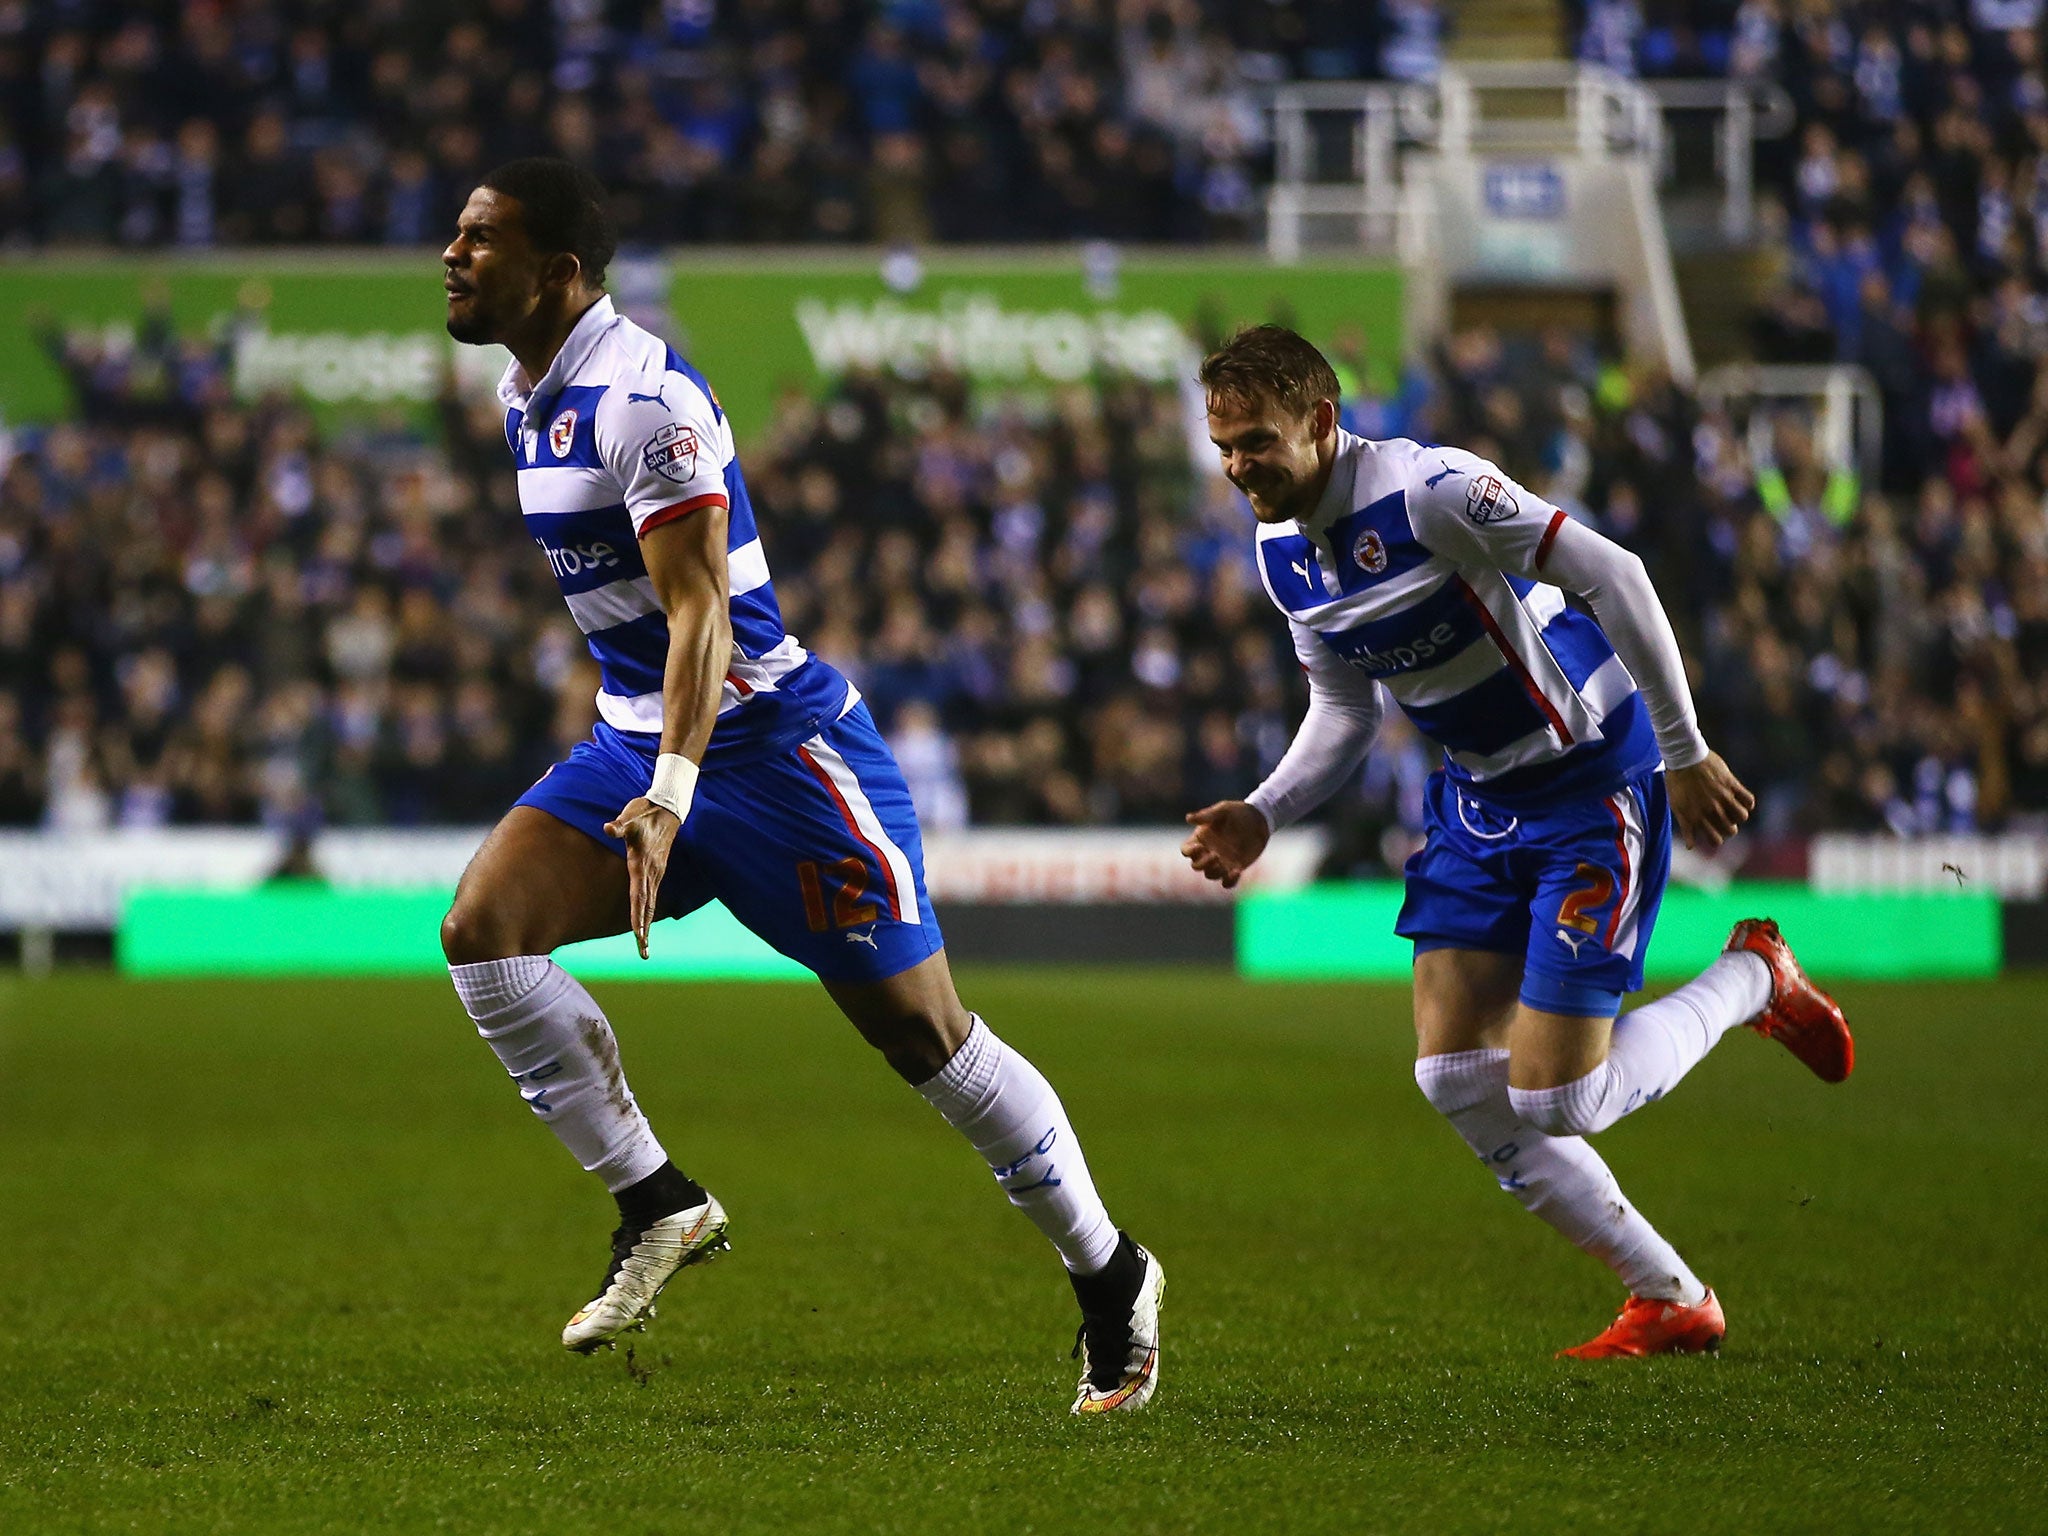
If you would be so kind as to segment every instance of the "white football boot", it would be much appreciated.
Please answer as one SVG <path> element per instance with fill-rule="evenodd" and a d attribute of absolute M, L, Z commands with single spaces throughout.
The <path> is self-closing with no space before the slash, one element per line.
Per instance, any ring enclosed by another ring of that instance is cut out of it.
<path fill-rule="evenodd" d="M 574 1315 L 561 1334 L 564 1347 L 583 1354 L 614 1343 L 618 1334 L 641 1327 L 655 1315 L 654 1301 L 664 1286 L 680 1269 L 706 1262 L 729 1249 L 727 1215 L 717 1200 L 708 1196 L 703 1204 L 662 1218 L 642 1228 L 622 1226 L 613 1233 L 613 1259 L 601 1292 Z"/>
<path fill-rule="evenodd" d="M 1159 1380 L 1159 1317 L 1165 1284 L 1162 1266 L 1153 1255 L 1123 1233 L 1121 1243 L 1129 1245 L 1143 1265 L 1143 1273 L 1134 1298 L 1118 1312 L 1106 1315 L 1084 1312 L 1074 1351 L 1084 1362 L 1072 1413 L 1077 1415 L 1135 1411 L 1151 1400 Z"/>

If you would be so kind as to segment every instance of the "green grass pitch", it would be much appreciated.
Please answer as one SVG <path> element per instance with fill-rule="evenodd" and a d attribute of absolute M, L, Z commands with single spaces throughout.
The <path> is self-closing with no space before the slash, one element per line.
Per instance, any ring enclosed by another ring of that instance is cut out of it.
<path fill-rule="evenodd" d="M 1856 1078 L 1830 1090 L 1772 1045 L 1736 1034 L 1675 1093 L 1600 1139 L 1624 1186 L 1722 1293 L 1732 1329 L 1722 1356 L 1581 1366 L 1550 1357 L 1604 1325 L 1620 1298 L 1612 1279 L 1504 1198 L 1413 1089 L 1405 996 L 1388 988 L 1247 986 L 1220 972 L 970 970 L 963 994 L 1061 1086 L 1112 1209 L 1169 1270 L 1162 1393 L 1131 1421 L 1071 1420 L 1073 1305 L 1053 1256 L 956 1137 L 806 987 L 604 987 L 636 1088 L 674 1152 L 733 1212 L 735 1252 L 678 1280 L 634 1353 L 571 1359 L 555 1335 L 601 1273 L 610 1205 L 523 1108 L 441 983 L 131 983 L 93 974 L 0 982 L 0 1532 L 869 1532 L 2011 1532 L 2048 1529 L 2041 1308 L 2048 1253 L 2048 1170 L 2041 1113 L 2048 977 L 1969 986 L 1841 988 L 1861 1040 Z"/>

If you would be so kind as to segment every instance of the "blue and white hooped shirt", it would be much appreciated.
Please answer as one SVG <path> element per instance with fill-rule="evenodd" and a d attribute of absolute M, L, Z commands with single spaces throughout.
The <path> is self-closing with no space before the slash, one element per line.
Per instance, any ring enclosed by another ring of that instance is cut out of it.
<path fill-rule="evenodd" d="M 1383 684 L 1421 734 L 1444 748 L 1446 773 L 1484 797 L 1520 809 L 1609 792 L 1660 762 L 1659 744 L 1638 685 L 1594 618 L 1568 605 L 1563 591 L 1538 579 L 1566 514 L 1526 491 L 1486 460 L 1460 449 L 1426 447 L 1406 439 L 1371 441 L 1340 432 L 1337 461 L 1325 497 L 1309 519 L 1259 526 L 1256 558 L 1265 589 L 1288 618 L 1304 665 L 1332 654 L 1363 677 Z"/>
<path fill-rule="evenodd" d="M 727 508 L 732 657 L 703 767 L 711 768 L 783 750 L 853 709 L 860 696 L 838 671 L 814 657 L 785 630 L 728 422 L 707 381 L 666 343 L 617 313 L 605 297 L 583 314 L 543 378 L 529 390 L 516 360 L 498 384 L 526 529 L 542 550 L 601 673 L 598 714 L 617 731 L 657 735 L 662 729 L 662 686 L 669 646 L 666 618 L 640 552 L 639 539 L 660 524 L 716 504 Z"/>

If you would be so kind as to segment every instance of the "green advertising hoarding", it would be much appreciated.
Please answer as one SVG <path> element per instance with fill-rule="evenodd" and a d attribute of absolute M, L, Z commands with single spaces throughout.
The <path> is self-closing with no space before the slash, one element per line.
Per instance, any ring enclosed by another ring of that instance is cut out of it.
<path fill-rule="evenodd" d="M 429 975 L 444 970 L 438 929 L 454 893 L 445 889 L 343 889 L 283 882 L 248 890 L 138 888 L 125 899 L 116 938 L 116 964 L 123 974 L 154 977 L 240 975 Z M 654 924 L 648 959 L 641 959 L 631 934 L 581 942 L 559 948 L 556 958 L 587 980 L 804 980 L 811 974 L 747 930 L 722 904 L 714 902 L 683 917 Z"/>
<path fill-rule="evenodd" d="M 123 905 L 116 942 L 117 965 L 126 975 L 438 975 L 444 964 L 437 934 L 452 892 L 442 889 L 348 889 L 278 883 L 247 890 L 146 888 L 130 892 Z M 1994 896 L 1972 891 L 1822 893 L 1791 883 L 1744 882 L 1715 893 L 1676 886 L 1664 898 L 1646 970 L 1653 985 L 1688 980 L 1721 947 L 1735 920 L 1769 912 L 1797 935 L 1802 960 L 1816 976 L 1834 980 L 1918 980 L 1996 977 L 2004 964 L 2000 903 Z M 1407 981 L 1413 963 L 1413 946 L 1393 933 L 1403 887 L 1383 880 L 1248 893 L 1235 908 L 1235 958 L 1239 974 L 1260 981 Z M 585 979 L 805 979 L 809 973 L 750 933 L 722 906 L 714 902 L 681 919 L 654 924 L 645 961 L 628 935 L 565 946 L 557 957 Z"/>
<path fill-rule="evenodd" d="M 1797 937 L 1802 964 L 1817 976 L 1841 979 L 1916 980 L 1997 976 L 2003 964 L 2001 909 L 1997 898 L 1981 891 L 1819 892 L 1797 882 L 1740 882 L 1715 892 L 1674 885 L 1664 895 L 1645 969 L 1653 984 L 1687 980 L 1720 949 L 1735 921 L 1763 914 L 1772 915 Z M 1262 980 L 1407 980 L 1413 963 L 1413 947 L 1392 932 L 1404 893 L 1398 881 L 1319 884 L 1292 891 L 1248 893 L 1237 906 L 1237 958 L 1241 975 Z"/>
<path fill-rule="evenodd" d="M 1105 368 L 1163 383 L 1190 376 L 1196 359 L 1192 336 L 1225 334 L 1241 323 L 1279 319 L 1324 345 L 1355 325 L 1385 386 L 1402 353 L 1401 274 L 1394 266 L 1335 263 L 1279 267 L 1254 258 L 1125 257 L 1110 272 L 1075 253 L 1030 258 L 933 256 L 913 275 L 874 260 L 779 258 L 753 266 L 677 266 L 671 306 L 691 359 L 712 379 L 743 437 L 766 419 L 775 389 L 785 381 L 811 386 L 854 365 L 917 376 L 937 365 L 984 383 L 1029 386 L 1073 381 Z"/>
<path fill-rule="evenodd" d="M 668 337 L 713 381 L 743 443 L 766 423 L 779 388 L 816 389 L 852 366 L 916 375 L 938 366 L 988 384 L 1051 386 L 1108 370 L 1164 382 L 1187 376 L 1196 336 L 1217 335 L 1245 321 L 1280 319 L 1325 345 L 1355 326 L 1383 383 L 1401 354 L 1401 276 L 1392 266 L 1329 261 L 1282 268 L 1252 256 L 1103 255 L 1064 251 L 997 256 L 782 252 L 620 260 L 610 282 L 623 307 Z M 59 421 L 74 409 L 71 387 L 47 340 L 61 334 L 120 356 L 162 315 L 183 345 L 218 349 L 237 395 L 251 399 L 273 388 L 299 392 L 321 413 L 396 411 L 424 425 L 451 372 L 466 392 L 486 394 L 505 362 L 500 350 L 457 347 L 445 334 L 436 254 L 425 251 L 357 256 L 248 253 L 186 258 L 63 257 L 0 260 L 9 300 L 0 310 L 0 422 Z"/>

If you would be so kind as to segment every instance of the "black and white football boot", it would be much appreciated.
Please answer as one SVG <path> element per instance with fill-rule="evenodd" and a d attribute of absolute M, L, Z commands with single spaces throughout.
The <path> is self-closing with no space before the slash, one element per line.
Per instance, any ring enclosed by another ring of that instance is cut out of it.
<path fill-rule="evenodd" d="M 1072 1411 L 1075 1416 L 1135 1411 L 1152 1399 L 1159 1377 L 1159 1316 L 1164 1290 L 1163 1268 L 1150 1252 L 1120 1231 L 1118 1248 L 1103 1271 L 1093 1276 L 1070 1276 L 1084 1315 L 1073 1353 L 1083 1360 L 1083 1369 Z"/>
<path fill-rule="evenodd" d="M 599 1294 L 576 1313 L 562 1332 L 562 1344 L 572 1352 L 589 1353 L 614 1343 L 620 1333 L 640 1328 L 655 1315 L 655 1300 L 665 1284 L 683 1268 L 708 1261 L 729 1250 L 727 1214 L 716 1199 L 707 1195 L 703 1203 L 641 1225 L 623 1224 L 613 1233 L 611 1262 Z"/>

